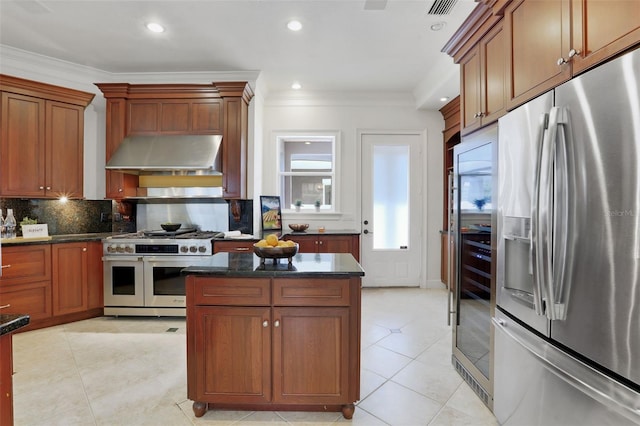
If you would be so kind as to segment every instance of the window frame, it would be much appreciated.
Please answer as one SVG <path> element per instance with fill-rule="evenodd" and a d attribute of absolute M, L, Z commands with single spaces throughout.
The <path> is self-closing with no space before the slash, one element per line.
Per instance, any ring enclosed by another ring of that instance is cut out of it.
<path fill-rule="evenodd" d="M 295 176 L 326 176 L 331 178 L 332 185 L 331 192 L 331 208 L 321 208 L 319 213 L 335 213 L 339 211 L 338 203 L 340 199 L 339 178 L 338 180 L 339 172 L 340 131 L 330 130 L 325 131 L 280 131 L 274 132 L 276 144 L 277 168 L 277 181 L 278 193 L 283 201 L 282 210 L 290 213 L 297 212 L 286 200 L 284 192 L 285 178 Z M 284 146 L 285 142 L 298 142 L 302 143 L 307 141 L 328 142 L 332 143 L 331 157 L 332 155 L 332 172 L 290 172 L 285 171 Z M 299 211 L 303 213 L 316 212 L 315 206 L 305 205 Z M 291 204 L 295 201 L 291 199 Z"/>

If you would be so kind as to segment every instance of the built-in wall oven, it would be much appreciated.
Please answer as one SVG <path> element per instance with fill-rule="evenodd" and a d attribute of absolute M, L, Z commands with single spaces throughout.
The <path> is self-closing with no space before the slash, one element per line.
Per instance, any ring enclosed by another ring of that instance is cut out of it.
<path fill-rule="evenodd" d="M 215 232 L 199 232 L 167 233 L 159 231 L 151 233 L 142 232 L 109 237 L 103 241 L 104 289 L 105 315 L 174 316 L 184 316 L 186 312 L 185 279 L 180 270 L 188 266 L 200 266 L 208 264 L 213 253 L 212 244 Z"/>

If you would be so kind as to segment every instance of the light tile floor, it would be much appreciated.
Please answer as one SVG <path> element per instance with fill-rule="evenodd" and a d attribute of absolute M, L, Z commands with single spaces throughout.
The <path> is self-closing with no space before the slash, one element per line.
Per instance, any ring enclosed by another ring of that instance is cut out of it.
<path fill-rule="evenodd" d="M 186 351 L 184 318 L 123 318 L 103 317 L 14 335 L 14 401 L 16 426 L 47 425 L 152 425 L 161 426 L 198 425 L 235 426 L 284 425 L 326 425 L 350 423 L 357 426 L 396 425 L 416 426 L 421 425 L 497 425 L 496 419 L 455 371 L 451 364 L 451 328 L 446 325 L 446 291 L 437 289 L 367 289 L 363 290 L 361 398 L 352 420 L 345 420 L 340 413 L 209 411 L 201 418 L 194 418 L 191 401 L 186 398 Z"/>

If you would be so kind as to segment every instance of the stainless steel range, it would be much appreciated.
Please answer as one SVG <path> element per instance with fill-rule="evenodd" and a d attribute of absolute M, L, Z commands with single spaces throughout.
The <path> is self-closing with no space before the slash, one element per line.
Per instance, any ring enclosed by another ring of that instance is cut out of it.
<path fill-rule="evenodd" d="M 185 316 L 186 311 L 185 292 L 185 280 L 179 271 L 188 266 L 200 266 L 208 263 L 213 253 L 213 240 L 219 232 L 199 231 L 194 228 L 186 228 L 175 232 L 157 231 L 140 231 L 136 233 L 117 235 L 103 239 L 104 289 L 105 315 L 172 316 Z"/>

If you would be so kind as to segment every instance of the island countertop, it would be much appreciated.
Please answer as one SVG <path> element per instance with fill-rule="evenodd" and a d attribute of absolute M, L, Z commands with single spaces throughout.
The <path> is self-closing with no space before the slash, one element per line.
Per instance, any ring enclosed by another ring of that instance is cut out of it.
<path fill-rule="evenodd" d="M 299 253 L 294 256 L 290 265 L 287 258 L 279 259 L 275 264 L 273 259 L 262 259 L 252 253 L 217 253 L 211 257 L 210 262 L 203 265 L 188 267 L 182 270 L 182 275 L 202 275 L 236 277 L 311 277 L 322 275 L 335 276 L 364 276 L 364 270 L 351 254 L 341 253 Z"/>
<path fill-rule="evenodd" d="M 30 320 L 29 315 L 21 314 L 0 314 L 0 336 L 10 333 L 19 329 L 29 324 Z"/>

